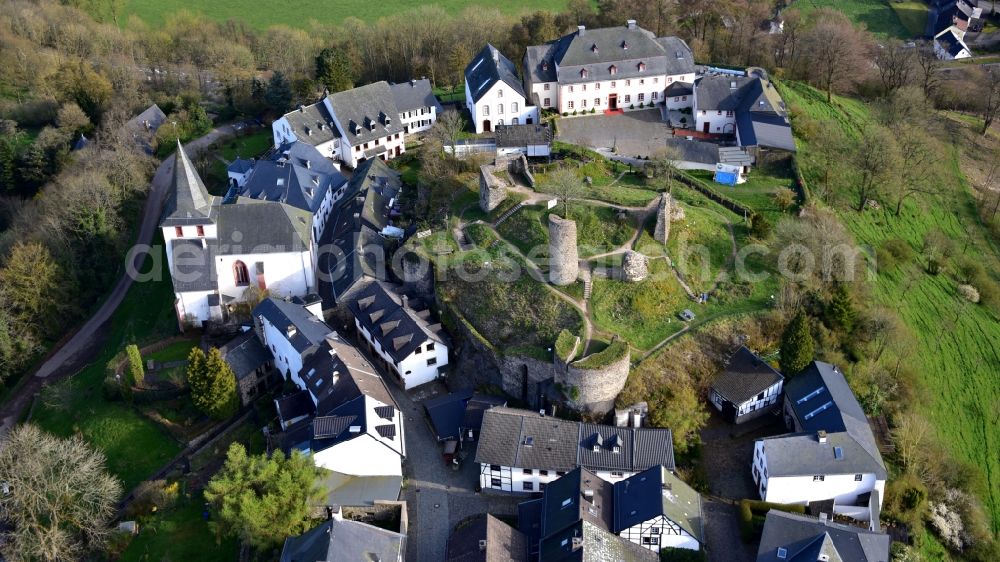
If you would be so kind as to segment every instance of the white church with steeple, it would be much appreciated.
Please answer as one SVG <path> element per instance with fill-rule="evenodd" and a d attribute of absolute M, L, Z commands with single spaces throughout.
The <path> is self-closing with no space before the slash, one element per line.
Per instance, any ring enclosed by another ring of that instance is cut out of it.
<path fill-rule="evenodd" d="M 166 253 L 175 295 L 175 309 L 181 327 L 200 326 L 207 321 L 223 321 L 231 305 L 243 301 L 249 288 L 280 298 L 302 296 L 317 292 L 317 251 L 320 236 L 336 202 L 346 191 L 346 179 L 313 147 L 298 142 L 278 147 L 269 160 L 255 161 L 243 185 L 235 187 L 224 197 L 211 196 L 182 146 L 178 143 L 173 180 L 160 224 L 166 246 Z"/>

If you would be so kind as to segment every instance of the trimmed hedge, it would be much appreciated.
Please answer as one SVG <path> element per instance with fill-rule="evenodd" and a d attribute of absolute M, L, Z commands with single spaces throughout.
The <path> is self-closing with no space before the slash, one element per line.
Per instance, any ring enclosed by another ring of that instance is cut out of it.
<path fill-rule="evenodd" d="M 745 543 L 749 543 L 760 537 L 763 528 L 765 515 L 771 509 L 792 513 L 805 514 L 806 506 L 800 505 L 773 503 L 757 500 L 742 499 L 740 503 L 740 510 L 739 514 L 741 538 Z"/>

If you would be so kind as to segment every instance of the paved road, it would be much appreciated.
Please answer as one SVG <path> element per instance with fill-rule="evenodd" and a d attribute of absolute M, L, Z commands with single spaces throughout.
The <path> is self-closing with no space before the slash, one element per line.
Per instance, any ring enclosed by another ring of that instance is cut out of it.
<path fill-rule="evenodd" d="M 111 318 L 132 285 L 133 279 L 126 270 L 105 301 L 89 320 L 52 352 L 36 370 L 32 377 L 16 388 L 10 397 L 0 408 L 0 439 L 15 425 L 21 414 L 45 382 L 60 379 L 74 374 L 96 355 L 103 340 L 102 326 Z M 136 239 L 137 246 L 151 244 L 155 230 L 158 226 L 166 193 L 171 183 L 175 157 L 171 156 L 162 162 L 154 175 L 143 211 L 142 219 Z M 234 133 L 231 125 L 214 129 L 204 136 L 187 144 L 185 148 L 190 156 L 208 146 L 222 136 Z M 146 256 L 141 253 L 133 257 L 132 268 L 137 271 Z"/>

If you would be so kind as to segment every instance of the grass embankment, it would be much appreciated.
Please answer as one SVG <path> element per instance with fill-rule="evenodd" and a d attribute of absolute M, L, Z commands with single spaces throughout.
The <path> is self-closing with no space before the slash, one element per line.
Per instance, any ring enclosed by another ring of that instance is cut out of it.
<path fill-rule="evenodd" d="M 797 0 L 791 5 L 806 14 L 822 8 L 831 8 L 843 13 L 856 24 L 863 24 L 867 29 L 880 38 L 889 38 L 908 39 L 922 34 L 922 29 L 916 34 L 911 33 L 901 20 L 897 12 L 890 8 L 890 0 Z M 908 16 L 907 21 L 913 21 L 912 17 Z"/>
<path fill-rule="evenodd" d="M 948 264 L 939 275 L 927 274 L 918 258 L 891 271 L 879 273 L 870 285 L 873 300 L 897 312 L 917 340 L 913 352 L 900 359 L 918 375 L 920 410 L 932 423 L 940 442 L 955 458 L 963 460 L 981 474 L 976 491 L 992 518 L 993 532 L 997 533 L 1000 520 L 1000 417 L 994 414 L 1000 399 L 1000 387 L 997 383 L 997 366 L 1000 362 L 1000 330 L 997 315 L 983 305 L 973 304 L 960 297 Z M 942 180 L 936 197 L 913 198 L 896 218 L 888 209 L 863 212 L 839 209 L 839 216 L 858 244 L 879 248 L 886 240 L 897 238 L 906 241 L 919 256 L 924 235 L 936 228 L 955 243 L 953 259 L 963 257 L 975 260 L 995 277 L 1000 268 L 1000 261 L 977 217 L 975 203 L 957 163 L 958 147 L 951 144 L 951 136 L 945 136 L 947 151 L 943 164 L 951 169 Z M 782 91 L 794 114 L 806 115 L 827 127 L 840 126 L 848 137 L 855 137 L 861 125 L 875 120 L 865 105 L 853 100 L 835 98 L 832 106 L 826 103 L 822 93 L 802 85 L 788 85 Z M 807 182 L 819 181 L 812 145 L 801 137 L 798 142 L 803 172 Z M 932 133 L 947 127 L 932 127 Z"/>
<path fill-rule="evenodd" d="M 256 1 L 226 0 L 128 0 L 125 5 L 124 15 L 119 20 L 126 23 L 130 15 L 135 15 L 154 27 L 163 25 L 170 15 L 184 10 L 200 14 L 215 21 L 240 20 L 259 30 L 281 24 L 293 27 L 309 29 L 314 24 L 340 24 L 349 17 L 371 22 L 383 17 L 395 15 L 420 6 L 437 5 L 452 15 L 470 7 L 496 9 L 508 14 L 517 14 L 538 10 L 559 11 L 565 7 L 567 0 L 509 0 L 499 3 L 482 0 L 434 0 L 430 2 L 416 2 L 412 0 L 384 0 L 380 2 L 371 2 L 363 0 L 342 0 L 335 2 L 320 0 L 302 0 L 295 4 L 295 9 L 277 9 Z"/>
<path fill-rule="evenodd" d="M 121 479 L 126 489 L 130 489 L 154 472 L 179 452 L 182 447 L 163 428 L 124 402 L 107 400 L 102 389 L 107 362 L 128 343 L 135 342 L 142 345 L 176 333 L 176 317 L 172 306 L 173 296 L 170 280 L 168 276 L 158 281 L 138 282 L 134 284 L 107 326 L 108 337 L 95 361 L 71 378 L 59 384 L 70 384 L 72 389 L 65 402 L 52 406 L 38 405 L 32 421 L 47 431 L 63 436 L 78 434 L 105 453 L 109 470 Z M 161 254 L 159 264 L 165 264 L 165 257 Z M 153 260 L 147 259 L 147 269 Z"/>

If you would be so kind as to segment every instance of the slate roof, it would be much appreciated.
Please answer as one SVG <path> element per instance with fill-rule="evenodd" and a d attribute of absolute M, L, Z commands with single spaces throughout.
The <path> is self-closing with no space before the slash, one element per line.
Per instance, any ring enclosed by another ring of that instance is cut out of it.
<path fill-rule="evenodd" d="M 526 71 L 530 75 L 532 82 L 556 82 L 566 84 L 668 75 L 690 74 L 694 72 L 693 56 L 690 49 L 684 41 L 675 37 L 656 38 L 652 32 L 636 27 L 619 26 L 574 32 L 544 45 L 528 47 L 525 56 Z M 611 73 L 611 66 L 615 66 L 615 74 Z M 640 63 L 644 64 L 644 69 L 640 70 Z"/>
<path fill-rule="evenodd" d="M 321 562 L 337 560 L 363 561 L 367 562 L 378 560 L 388 562 L 401 558 L 405 548 L 406 536 L 361 522 L 334 518 L 298 536 L 286 538 L 279 562 Z"/>
<path fill-rule="evenodd" d="M 688 140 L 684 138 L 674 137 L 665 139 L 665 143 L 668 148 L 675 148 L 683 161 L 704 164 L 713 166 L 719 162 L 719 145 L 705 141 L 693 140 Z"/>
<path fill-rule="evenodd" d="M 679 81 L 673 81 L 665 90 L 665 97 L 689 96 L 693 94 L 693 84 Z"/>
<path fill-rule="evenodd" d="M 672 471 L 674 464 L 671 432 L 666 429 L 640 428 L 624 428 L 567 421 L 540 415 L 536 412 L 503 407 L 495 407 L 485 411 L 475 462 L 522 468 L 568 471 L 580 466 L 597 471 L 639 472 L 655 465 L 663 465 Z M 602 440 L 599 451 L 593 451 L 594 437 L 599 434 Z M 614 452 L 612 436 L 621 443 L 619 452 Z"/>
<path fill-rule="evenodd" d="M 547 562 L 656 562 L 660 559 L 656 553 L 630 541 L 624 539 L 585 520 L 582 520 L 554 534 L 543 539 L 540 545 L 540 560 Z M 579 539 L 578 547 L 573 543 L 575 537 Z"/>
<path fill-rule="evenodd" d="M 612 530 L 614 522 L 614 488 L 612 484 L 602 479 L 587 469 L 577 468 L 548 484 L 544 492 L 541 516 L 541 536 L 547 537 L 582 519 L 607 531 Z"/>
<path fill-rule="evenodd" d="M 214 199 L 209 193 L 184 149 L 178 140 L 172 182 L 165 205 L 161 222 L 161 226 L 177 226 L 203 224 L 211 224 L 210 216 Z"/>
<path fill-rule="evenodd" d="M 618 533 L 633 526 L 662 515 L 679 526 L 700 542 L 704 543 L 704 526 L 705 522 L 700 494 L 662 466 L 654 466 L 646 470 L 614 484 L 614 519 L 611 531 Z"/>
<path fill-rule="evenodd" d="M 478 102 L 496 83 L 503 82 L 513 89 L 522 98 L 526 97 L 521 81 L 518 77 L 516 66 L 491 44 L 487 44 L 473 59 L 466 67 L 464 73 L 466 83 L 474 102 Z"/>
<path fill-rule="evenodd" d="M 410 301 L 404 306 L 403 301 L 406 297 L 400 295 L 390 286 L 382 281 L 376 280 L 361 288 L 349 306 L 356 319 L 397 363 L 408 357 L 427 342 L 431 342 L 442 345 L 448 345 L 440 323 L 432 323 L 429 309 L 422 307 L 418 310 L 416 301 Z"/>
<path fill-rule="evenodd" d="M 324 102 L 321 101 L 307 106 L 301 106 L 297 109 L 285 114 L 284 118 L 288 121 L 291 129 L 299 141 L 315 146 L 329 142 L 337 137 L 333 119 Z"/>
<path fill-rule="evenodd" d="M 309 350 L 323 344 L 327 335 L 331 333 L 332 329 L 316 316 L 301 305 L 272 297 L 263 299 L 253 310 L 251 315 L 255 318 L 262 316 L 289 340 L 296 351 L 304 354 Z M 294 326 L 295 334 L 288 338 L 288 330 Z"/>
<path fill-rule="evenodd" d="M 449 538 L 447 546 L 446 562 L 528 562 L 527 538 L 516 529 L 489 514 L 480 514 L 475 516 L 453 532 Z M 480 547 L 481 541 L 485 541 L 485 549 Z"/>
<path fill-rule="evenodd" d="M 326 337 L 323 345 L 305 362 L 303 379 L 318 401 L 317 410 L 319 414 L 325 415 L 333 411 L 349 400 L 362 395 L 370 397 L 382 405 L 398 408 L 383 380 L 377 373 L 374 368 L 354 346 L 340 338 L 335 332 Z M 309 373 L 315 369 L 314 374 Z"/>
<path fill-rule="evenodd" d="M 746 93 L 745 89 L 750 83 L 760 79 L 751 77 L 722 74 L 715 75 L 709 74 L 696 79 L 694 88 L 697 99 L 697 110 L 710 110 L 735 111 L 740 108 L 743 98 Z"/>
<path fill-rule="evenodd" d="M 353 475 L 324 469 L 323 484 L 327 491 L 325 505 L 352 506 L 373 505 L 376 500 L 391 501 L 398 501 L 402 480 L 402 475 Z"/>
<path fill-rule="evenodd" d="M 949 27 L 935 37 L 935 41 L 937 41 L 941 47 L 953 57 L 957 56 L 968 49 L 964 42 L 954 31 L 954 27 Z"/>
<path fill-rule="evenodd" d="M 764 439 L 769 475 L 776 476 L 847 473 L 873 473 L 884 480 L 887 475 L 874 435 L 861 407 L 842 374 L 835 366 L 815 360 L 806 370 L 787 382 L 784 387 L 786 402 L 791 408 L 802 433 Z M 827 432 L 827 443 L 819 443 L 817 434 L 821 430 Z M 843 457 L 835 460 L 835 450 L 839 446 Z"/>
<path fill-rule="evenodd" d="M 383 80 L 371 84 L 328 95 L 325 101 L 328 103 L 342 135 L 350 145 L 354 146 L 403 131 L 394 97 L 388 83 Z"/>
<path fill-rule="evenodd" d="M 244 174 L 252 170 L 254 166 L 254 161 L 238 157 L 227 166 L 227 172 L 230 173 Z"/>
<path fill-rule="evenodd" d="M 300 390 L 292 394 L 276 399 L 275 403 L 277 414 L 282 423 L 285 423 L 300 417 L 307 416 L 311 416 L 315 414 L 315 405 L 307 390 Z"/>
<path fill-rule="evenodd" d="M 335 190 L 346 184 L 347 180 L 342 176 L 329 159 L 322 156 L 315 147 L 300 141 L 280 146 L 271 159 L 257 162 L 252 173 L 241 190 L 240 195 L 253 199 L 275 201 L 315 214 L 320 208 L 325 197 L 330 190 Z"/>
<path fill-rule="evenodd" d="M 798 514 L 787 513 L 772 509 L 767 514 L 757 556 L 757 562 L 813 562 L 820 559 L 820 554 L 826 554 L 830 562 L 889 562 L 890 537 L 886 534 L 873 532 L 866 529 L 829 522 L 824 523 L 815 518 Z M 784 549 L 786 555 L 779 559 L 778 548 Z"/>
<path fill-rule="evenodd" d="M 694 85 L 697 103 L 696 111 L 734 111 L 741 146 L 763 146 L 795 152 L 795 146 L 785 107 L 772 83 L 759 77 L 710 74 L 703 76 L 696 81 Z"/>
<path fill-rule="evenodd" d="M 251 374 L 271 360 L 270 354 L 263 346 L 253 330 L 248 330 L 231 340 L 219 349 L 223 357 L 232 369 L 238 381 Z"/>
<path fill-rule="evenodd" d="M 712 389 L 719 393 L 722 397 L 733 404 L 738 405 L 751 399 L 772 386 L 784 380 L 783 376 L 777 371 L 744 346 L 740 346 L 730 358 L 726 368 L 716 379 L 712 385 Z"/>
<path fill-rule="evenodd" d="M 497 125 L 495 128 L 495 140 L 497 148 L 518 147 L 525 147 L 531 145 L 549 145 L 553 139 L 552 129 L 546 124 L 521 124 L 517 125 Z"/>
<path fill-rule="evenodd" d="M 145 124 L 148 120 L 150 133 L 155 133 L 160 126 L 166 121 L 167 117 L 165 113 L 159 108 L 157 104 L 153 104 L 142 112 L 128 121 L 125 126 L 138 131 L 146 132 Z"/>
<path fill-rule="evenodd" d="M 309 252 L 312 236 L 312 213 L 278 202 L 239 197 L 235 203 L 216 206 L 213 213 L 218 224 L 217 251 L 219 255 L 239 255 L 267 253 Z"/>
<path fill-rule="evenodd" d="M 438 115 L 444 110 L 433 93 L 431 84 L 429 79 L 423 78 L 422 79 L 396 84 L 391 84 L 390 87 L 397 109 L 401 112 L 411 111 L 425 107 L 430 108 L 435 108 Z"/>
<path fill-rule="evenodd" d="M 201 291 L 210 291 L 215 289 L 217 276 L 214 257 L 215 253 L 214 246 L 203 239 L 176 239 L 171 243 L 172 265 L 171 275 L 174 291 L 178 293 Z"/>

